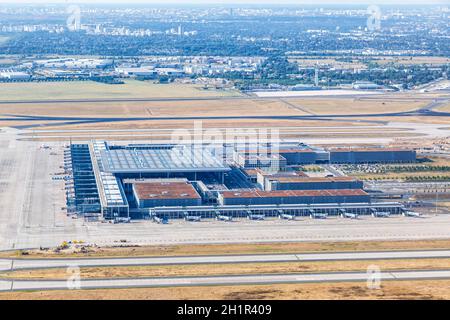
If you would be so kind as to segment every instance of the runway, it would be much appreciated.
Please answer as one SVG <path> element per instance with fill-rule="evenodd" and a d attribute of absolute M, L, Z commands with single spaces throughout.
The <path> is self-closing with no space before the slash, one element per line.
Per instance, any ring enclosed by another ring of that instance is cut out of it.
<path fill-rule="evenodd" d="M 71 280 L 0 280 L 0 291 L 43 290 L 91 289 L 99 289 L 152 287 L 206 286 L 217 285 L 245 285 L 268 284 L 291 283 L 334 282 L 365 282 L 373 278 L 372 274 L 365 272 L 340 272 L 338 273 L 293 274 L 282 274 L 272 275 L 268 274 L 252 275 L 219 276 L 203 277 L 171 277 L 122 279 L 82 280 L 78 282 Z M 382 281 L 403 280 L 421 280 L 444 279 L 450 278 L 450 270 L 419 271 L 408 271 L 382 272 L 377 275 L 375 279 Z"/>
<path fill-rule="evenodd" d="M 208 256 L 183 256 L 135 258 L 94 258 L 72 259 L 0 259 L 0 271 L 7 271 L 29 269 L 56 268 L 64 268 L 72 266 L 83 267 L 118 266 L 139 266 L 162 265 L 203 264 L 249 263 L 294 262 L 360 260 L 391 259 L 413 259 L 436 258 L 450 258 L 450 250 L 422 250 L 420 251 L 391 251 L 369 252 L 355 252 L 321 253 L 285 254 L 236 255 L 228 255 L 220 256 L 216 255 Z"/>

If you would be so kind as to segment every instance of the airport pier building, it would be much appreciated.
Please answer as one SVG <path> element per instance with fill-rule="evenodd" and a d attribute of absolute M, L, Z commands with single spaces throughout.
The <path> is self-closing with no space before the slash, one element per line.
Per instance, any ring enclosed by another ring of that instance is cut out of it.
<path fill-rule="evenodd" d="M 256 190 L 254 191 L 245 191 L 241 192 L 229 191 L 223 192 L 219 194 L 218 202 L 222 205 L 262 205 L 273 204 L 277 205 L 286 204 L 305 204 L 328 203 L 370 203 L 370 196 L 362 190 L 293 190 L 271 191 L 262 191 Z"/>
<path fill-rule="evenodd" d="M 185 219 L 188 217 L 198 217 L 202 219 L 216 219 L 219 217 L 239 218 L 276 218 L 285 215 L 293 217 L 314 217 L 315 215 L 334 216 L 338 216 L 345 213 L 357 215 L 371 215 L 374 213 L 383 213 L 391 215 L 401 215 L 405 210 L 404 206 L 398 203 L 392 202 L 381 202 L 379 203 L 355 203 L 339 204 L 335 203 L 319 204 L 310 205 L 306 204 L 261 205 L 251 205 L 247 206 L 237 205 L 215 206 L 177 207 L 157 207 L 149 209 L 149 217 L 156 217 L 170 219 Z"/>

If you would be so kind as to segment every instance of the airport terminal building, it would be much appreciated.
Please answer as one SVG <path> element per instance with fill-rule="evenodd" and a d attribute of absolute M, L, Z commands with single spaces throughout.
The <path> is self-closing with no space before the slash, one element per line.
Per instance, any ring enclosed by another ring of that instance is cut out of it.
<path fill-rule="evenodd" d="M 232 159 L 218 156 L 209 149 L 196 145 L 147 144 L 113 145 L 103 141 L 93 141 L 86 144 L 71 144 L 65 154 L 65 168 L 72 176 L 66 187 L 68 212 L 78 214 L 88 218 L 115 220 L 135 218 L 168 217 L 172 218 L 201 217 L 234 217 L 275 216 L 289 213 L 294 215 L 335 214 L 354 212 L 369 214 L 379 210 L 391 213 L 402 213 L 402 205 L 394 203 L 389 204 L 373 202 L 369 194 L 365 192 L 363 182 L 350 177 L 311 177 L 293 169 L 304 164 L 342 162 L 346 163 L 371 162 L 415 162 L 415 152 L 410 150 L 374 149 L 366 150 L 358 149 L 331 151 L 298 144 L 283 145 L 278 154 L 267 152 L 260 154 L 225 145 L 223 155 L 233 154 Z"/>

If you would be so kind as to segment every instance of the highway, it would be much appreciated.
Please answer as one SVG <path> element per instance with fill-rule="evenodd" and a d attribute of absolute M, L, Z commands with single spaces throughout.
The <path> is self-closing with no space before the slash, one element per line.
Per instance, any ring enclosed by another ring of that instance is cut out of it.
<path fill-rule="evenodd" d="M 232 255 L 192 256 L 150 257 L 110 258 L 54 259 L 0 259 L 0 271 L 5 271 L 29 269 L 56 268 L 65 268 L 70 266 L 85 267 L 114 266 L 174 265 L 193 264 L 211 264 L 234 263 L 248 263 L 293 262 L 326 261 L 393 259 L 412 259 L 435 258 L 450 258 L 450 250 L 422 250 L 420 251 L 391 251 L 369 252 L 354 252 L 320 253 L 284 254 L 237 255 Z"/>
<path fill-rule="evenodd" d="M 96 289 L 154 287 L 198 286 L 225 285 L 242 285 L 292 283 L 331 282 L 346 282 L 350 281 L 361 282 L 366 282 L 372 276 L 365 272 L 338 272 L 334 273 L 294 274 L 275 274 L 245 275 L 220 276 L 200 277 L 168 277 L 129 279 L 100 279 L 80 280 L 77 287 L 77 282 L 62 280 L 0 280 L 0 291 L 40 290 L 73 289 Z M 450 270 L 438 270 L 424 271 L 419 270 L 415 271 L 380 272 L 378 280 L 382 281 L 399 280 L 421 280 L 444 279 L 450 278 Z"/>

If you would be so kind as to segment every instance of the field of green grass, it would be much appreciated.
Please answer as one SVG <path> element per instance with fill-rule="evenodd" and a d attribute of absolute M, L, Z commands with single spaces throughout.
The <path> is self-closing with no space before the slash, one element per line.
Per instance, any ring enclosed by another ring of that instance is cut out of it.
<path fill-rule="evenodd" d="M 89 81 L 77 82 L 51 82 L 7 83 L 0 83 L 0 100 L 5 101 L 40 100 L 79 99 L 108 99 L 147 98 L 165 98 L 208 97 L 240 95 L 235 91 L 229 91 L 210 89 L 206 90 L 197 85 L 181 84 L 157 84 L 148 82 L 132 80 L 128 80 L 123 84 L 106 84 Z"/>

